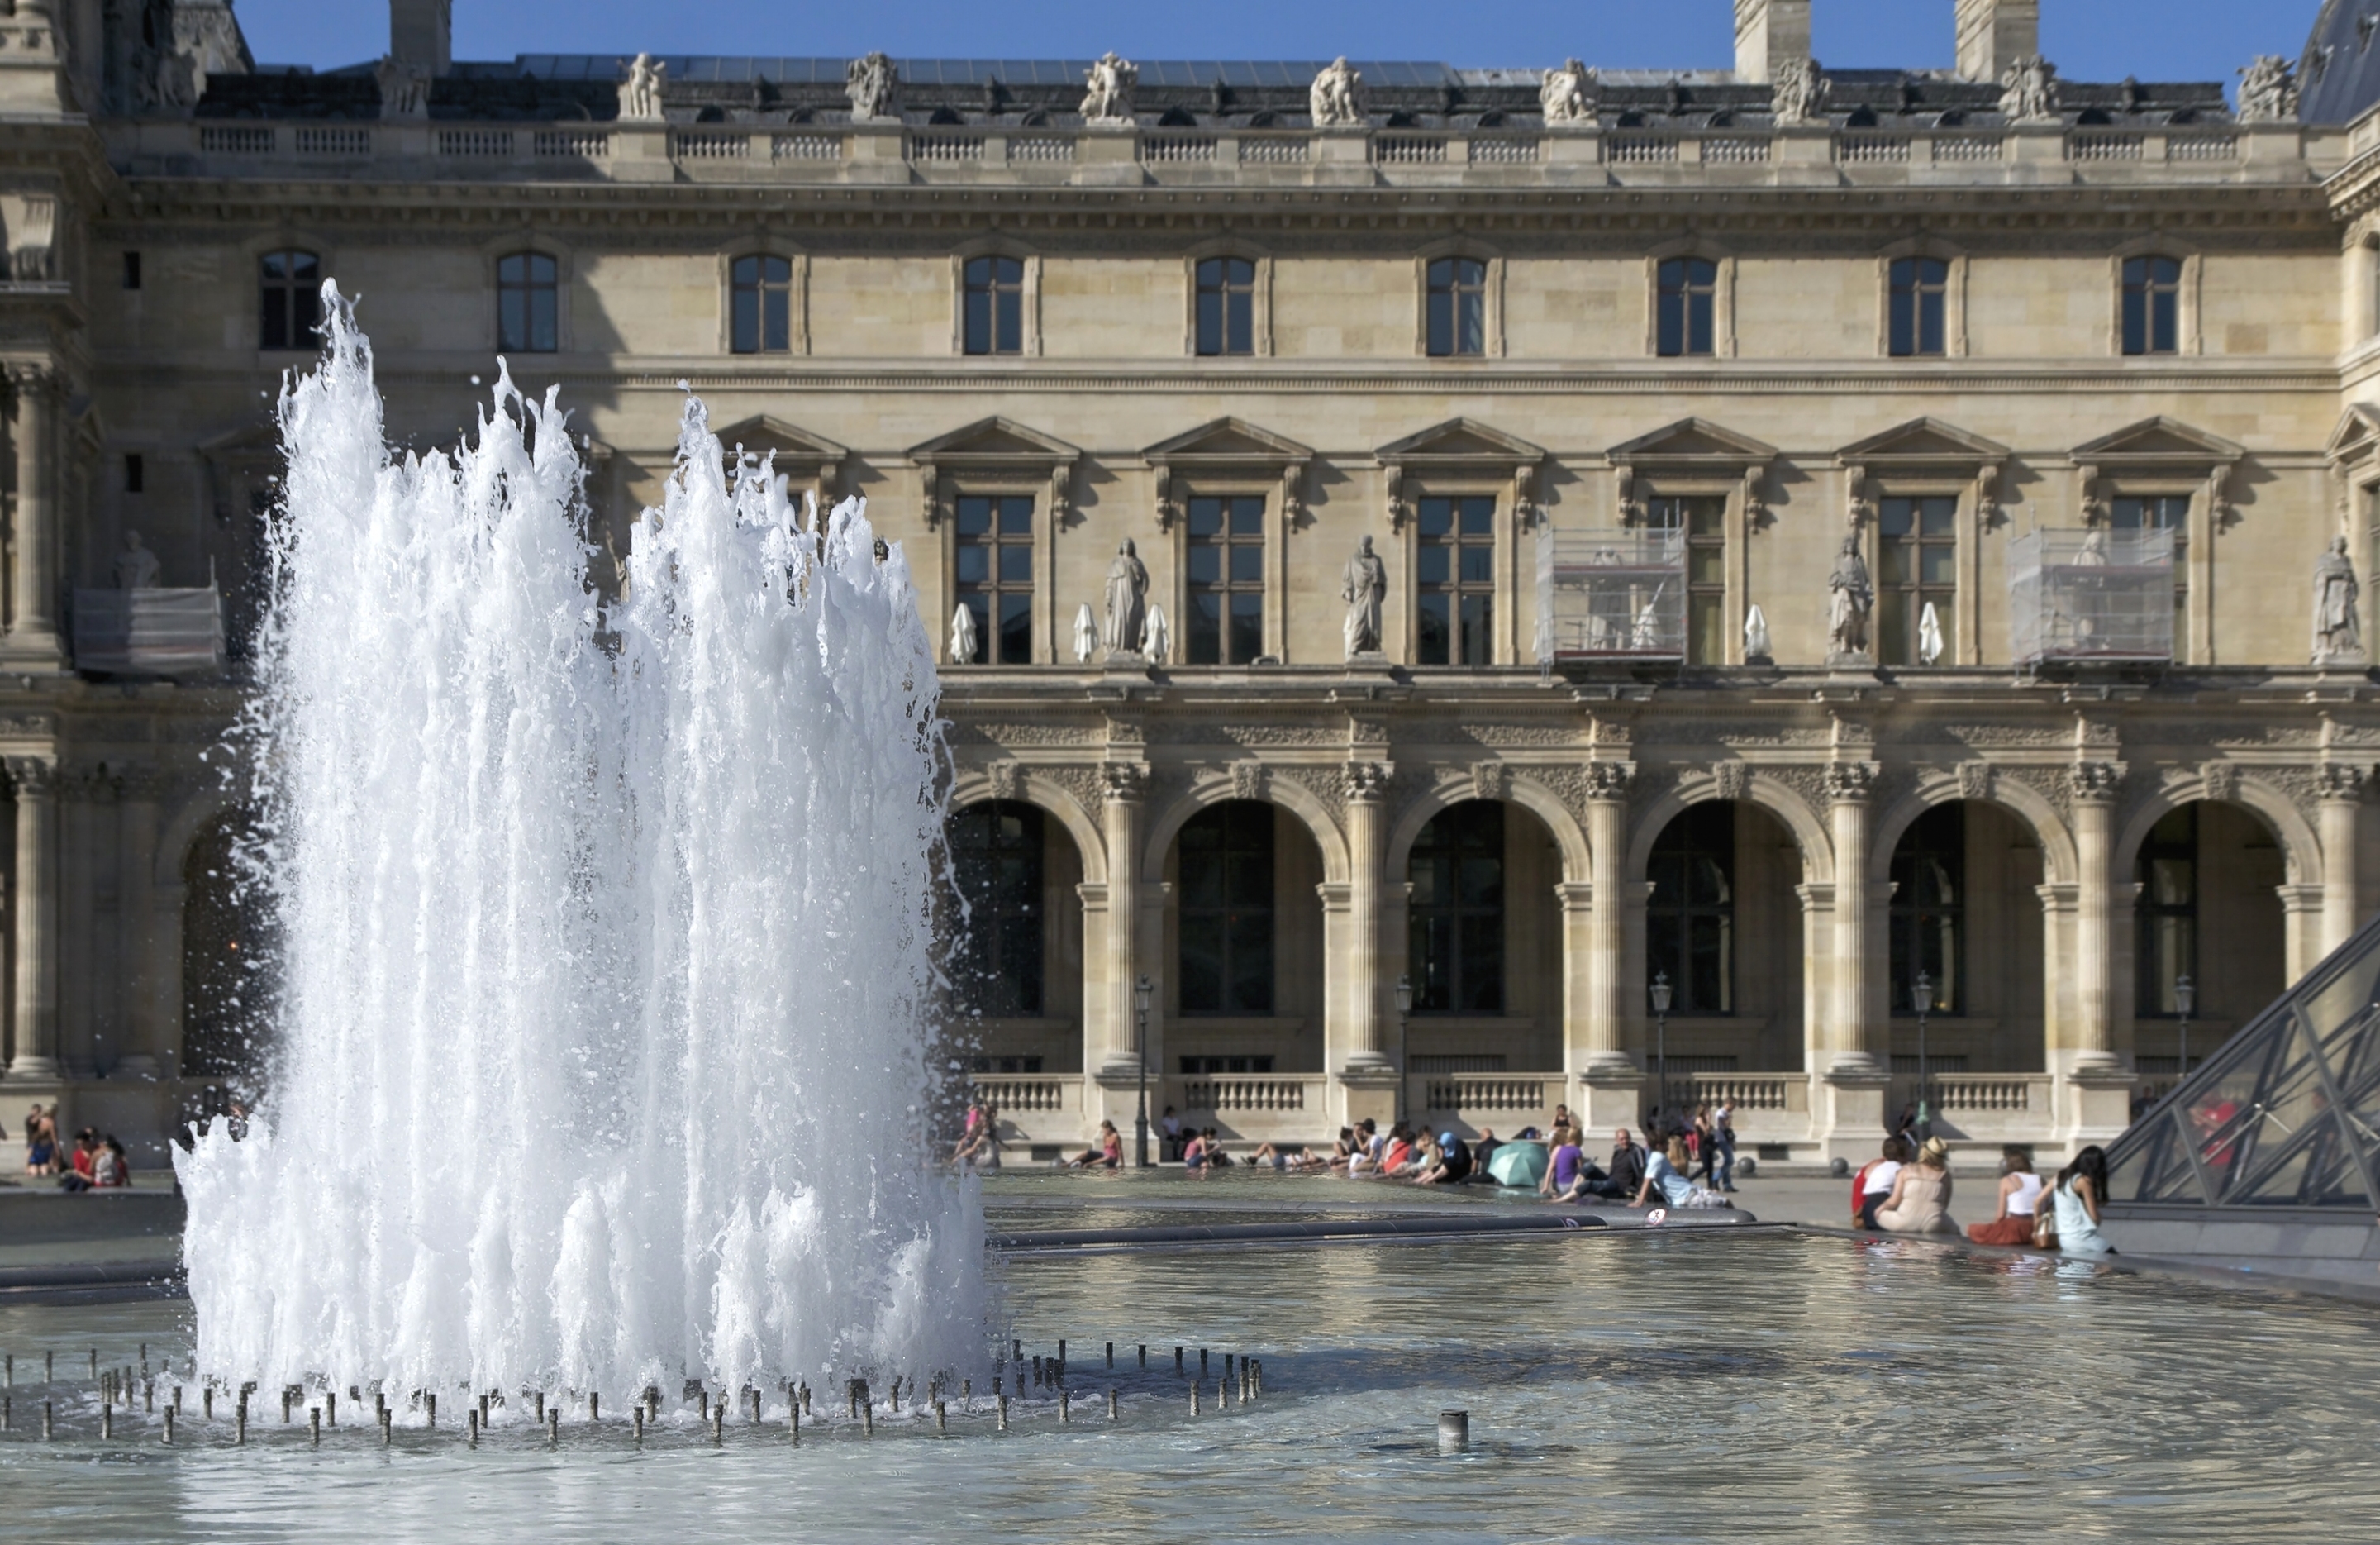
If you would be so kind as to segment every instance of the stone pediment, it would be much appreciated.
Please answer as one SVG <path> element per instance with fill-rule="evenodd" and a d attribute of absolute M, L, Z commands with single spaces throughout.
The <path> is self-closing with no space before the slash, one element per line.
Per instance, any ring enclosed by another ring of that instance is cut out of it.
<path fill-rule="evenodd" d="M 843 445 L 769 415 L 756 415 L 718 430 L 716 433 L 723 450 L 731 453 L 738 446 L 754 456 L 774 454 L 780 471 L 794 464 L 840 463 L 849 453 Z"/>
<path fill-rule="evenodd" d="M 1616 465 L 1660 464 L 1720 465 L 1738 468 L 1769 462 L 1779 455 L 1776 447 L 1697 417 L 1685 419 L 1609 448 L 1607 456 Z"/>
<path fill-rule="evenodd" d="M 2380 408 L 2360 403 L 2348 406 L 2325 445 L 2325 456 L 2335 466 L 2351 465 L 2369 459 L 2380 446 Z"/>
<path fill-rule="evenodd" d="M 2243 446 L 2168 418 L 2161 416 L 2143 420 L 2077 446 L 2069 454 L 2075 464 L 2111 467 L 2145 464 L 2199 466 L 2237 462 L 2244 454 Z"/>
<path fill-rule="evenodd" d="M 1512 467 L 1540 463 L 1548 454 L 1543 448 L 1507 432 L 1468 419 L 1458 417 L 1379 447 L 1375 455 L 1383 465 L 1480 464 Z"/>
<path fill-rule="evenodd" d="M 1308 463 L 1315 452 L 1299 443 L 1232 417 L 1224 417 L 1148 447 L 1142 453 L 1143 459 L 1153 466 L 1175 465 L 1188 468 L 1201 464 L 1279 467 Z"/>
<path fill-rule="evenodd" d="M 1861 464 L 1881 468 L 1899 465 L 1968 466 L 2006 461 L 2011 454 L 2009 447 L 1930 417 L 1913 420 L 1842 447 L 1836 455 L 1839 465 Z"/>
<path fill-rule="evenodd" d="M 1071 465 L 1082 456 L 1080 450 L 1067 443 L 1000 416 L 987 418 L 915 446 L 907 453 L 909 459 L 917 464 L 945 464 L 1009 465 L 1047 468 L 1058 464 Z"/>

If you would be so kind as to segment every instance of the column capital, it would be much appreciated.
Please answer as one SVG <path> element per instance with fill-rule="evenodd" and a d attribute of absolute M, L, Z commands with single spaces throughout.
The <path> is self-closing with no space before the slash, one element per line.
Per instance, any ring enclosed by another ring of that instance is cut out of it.
<path fill-rule="evenodd" d="M 2359 803 L 2362 799 L 2369 778 L 2370 769 L 2364 764 L 2325 761 L 2316 768 L 2317 791 L 2321 800 L 2350 804 Z"/>
<path fill-rule="evenodd" d="M 1879 770 L 1876 763 L 1863 761 L 1835 761 L 1828 764 L 1824 773 L 1824 786 L 1829 802 L 1835 804 L 1864 803 L 1874 790 Z"/>
<path fill-rule="evenodd" d="M 1590 882 L 1559 882 L 1551 889 L 1565 912 L 1585 911 L 1591 909 L 1594 888 Z"/>
<path fill-rule="evenodd" d="M 2110 760 L 2085 760 L 2076 762 L 2066 772 L 2070 796 L 2079 805 L 2111 805 L 2119 796 L 2127 771 L 2125 763 Z"/>
<path fill-rule="evenodd" d="M 48 797 L 56 793 L 58 771 L 55 761 L 46 758 L 29 755 L 12 755 L 2 759 L 10 782 L 19 796 Z"/>
<path fill-rule="evenodd" d="M 36 393 L 55 395 L 63 389 L 63 378 L 57 368 L 48 360 L 13 359 L 0 367 L 11 390 L 20 397 Z"/>
<path fill-rule="evenodd" d="M 1148 780 L 1148 768 L 1141 763 L 1110 760 L 1099 764 L 1100 784 L 1107 802 L 1138 802 L 1145 793 Z"/>
<path fill-rule="evenodd" d="M 1634 769 L 1633 762 L 1596 760 L 1586 762 L 1584 769 L 1585 797 L 1592 802 L 1616 802 L 1625 800 L 1631 792 Z"/>
<path fill-rule="evenodd" d="M 1356 760 L 1346 763 L 1343 770 L 1343 793 L 1350 802 L 1376 803 L 1383 797 L 1390 772 L 1389 765 L 1377 761 Z"/>

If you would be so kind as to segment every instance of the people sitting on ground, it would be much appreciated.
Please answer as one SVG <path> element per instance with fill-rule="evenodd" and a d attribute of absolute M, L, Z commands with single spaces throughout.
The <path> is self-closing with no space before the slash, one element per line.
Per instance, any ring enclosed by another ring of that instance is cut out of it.
<path fill-rule="evenodd" d="M 1474 1162 L 1471 1179 L 1477 1181 L 1493 1181 L 1488 1164 L 1497 1150 L 1502 1146 L 1491 1128 L 1483 1127 L 1477 1140 L 1470 1144 Z"/>
<path fill-rule="evenodd" d="M 1184 1150 L 1183 1125 L 1173 1106 L 1165 1105 L 1159 1125 L 1162 1141 L 1162 1159 L 1169 1161 L 1180 1161 Z"/>
<path fill-rule="evenodd" d="M 1863 1168 L 1854 1183 L 1854 1218 L 1858 1226 L 1872 1230 L 1878 1228 L 1876 1213 L 1890 1198 L 1899 1174 L 1910 1151 L 1900 1137 L 1887 1137 L 1882 1146 L 1880 1159 Z"/>
<path fill-rule="evenodd" d="M 1377 1139 L 1377 1124 L 1369 1117 L 1357 1123 L 1355 1145 L 1351 1152 L 1346 1171 L 1350 1177 L 1376 1175 L 1378 1171 L 1378 1149 Z"/>
<path fill-rule="evenodd" d="M 1344 1170 L 1361 1149 L 1354 1128 L 1342 1126 L 1340 1130 L 1332 1153 L 1327 1162 L 1330 1168 Z"/>
<path fill-rule="evenodd" d="M 1557 1125 L 1553 1132 L 1546 1174 L 1538 1187 L 1540 1196 L 1556 1198 L 1575 1188 L 1580 1180 L 1585 1162 L 1584 1152 L 1567 1125 Z"/>
<path fill-rule="evenodd" d="M 1657 1201 L 1669 1209 L 1702 1210 L 1732 1208 L 1724 1196 L 1691 1181 L 1674 1157 L 1683 1152 L 1683 1142 L 1673 1131 L 1665 1142 L 1647 1152 L 1644 1177 L 1630 1206 L 1641 1208 Z"/>
<path fill-rule="evenodd" d="M 967 1105 L 961 1137 L 953 1146 L 953 1163 L 961 1161 L 977 1138 L 982 1127 L 983 1107 L 979 1101 L 971 1101 Z"/>
<path fill-rule="evenodd" d="M 1067 1167 L 1117 1169 L 1122 1166 L 1122 1143 L 1120 1132 L 1111 1120 L 1102 1120 L 1095 1145 L 1067 1162 Z"/>
<path fill-rule="evenodd" d="M 1254 1167 L 1269 1166 L 1277 1170 L 1304 1170 L 1330 1167 L 1334 1161 L 1318 1153 L 1306 1146 L 1276 1145 L 1269 1142 L 1260 1144 L 1246 1162 Z"/>
<path fill-rule="evenodd" d="M 1638 1192 L 1645 1175 L 1646 1150 L 1635 1144 L 1628 1128 L 1616 1128 L 1609 1170 L 1583 1160 L 1574 1185 L 1555 1194 L 1552 1199 L 1560 1204 L 1600 1198 L 1628 1203 Z"/>
<path fill-rule="evenodd" d="M 1967 1236 L 1977 1244 L 2007 1246 L 2031 1246 L 2037 1222 L 2037 1205 L 2046 1183 L 2034 1170 L 2030 1151 L 2014 1144 L 2004 1149 L 1998 1195 L 1998 1212 L 1990 1223 L 1967 1225 Z"/>
<path fill-rule="evenodd" d="M 1957 1234 L 1961 1231 L 1947 1214 L 1953 1189 L 1947 1144 L 1938 1137 L 1927 1137 L 1920 1148 L 1914 1163 L 1902 1165 L 1896 1176 L 1893 1188 L 1875 1213 L 1876 1225 L 1884 1231 L 1905 1234 Z"/>
<path fill-rule="evenodd" d="M 1183 1162 L 1185 1167 L 1194 1172 L 1201 1171 L 1206 1167 L 1209 1154 L 1209 1148 L 1206 1137 L 1196 1128 L 1185 1128 L 1185 1139 L 1183 1150 Z"/>
<path fill-rule="evenodd" d="M 78 1193 L 90 1189 L 93 1184 L 96 1158 L 99 1147 L 97 1135 L 93 1129 L 87 1127 L 77 1133 L 76 1143 L 69 1165 L 60 1176 L 59 1186 L 64 1192 Z"/>
<path fill-rule="evenodd" d="M 1469 1145 L 1451 1130 L 1439 1134 L 1437 1146 L 1438 1161 L 1415 1177 L 1415 1183 L 1421 1185 L 1459 1184 L 1469 1178 L 1474 1169 L 1475 1156 Z"/>
<path fill-rule="evenodd" d="M 1198 1150 L 1198 1162 L 1190 1167 L 1206 1171 L 1229 1167 L 1234 1161 L 1223 1150 L 1217 1128 L 1209 1125 L 1196 1131 L 1196 1145 Z"/>
<path fill-rule="evenodd" d="M 92 1183 L 94 1188 L 113 1188 L 128 1186 L 130 1183 L 130 1168 L 124 1148 L 113 1134 L 103 1135 L 93 1156 L 93 1171 Z"/>
<path fill-rule="evenodd" d="M 962 1139 L 953 1160 L 959 1167 L 979 1170 L 997 1169 L 1000 1165 L 1000 1147 L 998 1137 L 998 1121 L 996 1109 L 988 1104 L 980 1108 L 980 1119 L 974 1127 L 971 1136 Z"/>
<path fill-rule="evenodd" d="M 2101 1205 L 2107 1196 L 2107 1172 L 2105 1150 L 2096 1144 L 2083 1148 L 2058 1174 L 2052 1193 L 2057 1247 L 2066 1254 L 2082 1256 L 2111 1256 L 2119 1253 L 2101 1229 Z"/>
<path fill-rule="evenodd" d="M 1415 1179 L 1439 1163 L 1441 1153 L 1439 1142 L 1435 1135 L 1425 1129 L 1415 1137 L 1411 1155 L 1400 1173 L 1400 1178 Z"/>
<path fill-rule="evenodd" d="M 1392 1176 L 1402 1172 L 1412 1157 L 1413 1148 L 1409 1132 L 1404 1124 L 1401 1122 L 1391 1125 L 1386 1144 L 1381 1150 L 1378 1162 L 1378 1174 Z"/>

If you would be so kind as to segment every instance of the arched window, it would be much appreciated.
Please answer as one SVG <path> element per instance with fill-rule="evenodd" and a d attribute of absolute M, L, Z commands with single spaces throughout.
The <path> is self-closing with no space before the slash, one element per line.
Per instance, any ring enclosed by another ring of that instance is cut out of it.
<path fill-rule="evenodd" d="M 1196 269 L 1196 353 L 1201 356 L 1253 355 L 1256 263 L 1245 258 L 1221 257 L 1199 261 Z"/>
<path fill-rule="evenodd" d="M 2125 260 L 2122 271 L 2122 352 L 2129 357 L 2179 353 L 2179 312 L 2182 263 L 2168 256 L 2143 256 Z"/>
<path fill-rule="evenodd" d="M 509 353 L 555 352 L 558 347 L 558 265 L 552 256 L 533 251 L 510 254 L 501 259 L 498 265 L 499 348 Z"/>
<path fill-rule="evenodd" d="M 1019 355 L 1023 350 L 1024 262 L 1017 258 L 993 255 L 968 259 L 964 269 L 964 351 L 969 355 Z"/>
<path fill-rule="evenodd" d="M 1685 1016 L 1734 1013 L 1735 806 L 1724 801 L 1694 805 L 1672 820 L 1655 842 L 1647 870 L 1653 887 L 1646 904 L 1647 982 L 1665 973 L 1671 987 L 1673 1012 Z"/>
<path fill-rule="evenodd" d="M 970 908 L 953 974 L 961 1002 L 988 1016 L 1035 1016 L 1042 1013 L 1044 943 L 1044 817 L 1040 809 L 1019 802 L 993 801 L 970 806 L 952 815 L 949 830 L 955 880 Z"/>
<path fill-rule="evenodd" d="M 1433 357 L 1481 356 L 1486 352 L 1486 306 L 1487 265 L 1476 259 L 1455 257 L 1431 261 L 1427 270 L 1427 353 Z"/>
<path fill-rule="evenodd" d="M 268 897 L 241 871 L 237 854 L 249 831 L 237 812 L 217 818 L 194 841 L 183 864 L 183 1045 L 181 1069 L 185 1077 L 231 1078 L 253 1096 L 253 1083 L 262 1076 L 278 995 L 278 936 Z"/>
<path fill-rule="evenodd" d="M 1178 839 L 1178 974 L 1181 1011 L 1186 1015 L 1270 1015 L 1274 1004 L 1274 811 L 1268 803 L 1231 800 L 1206 809 L 1184 825 Z"/>
<path fill-rule="evenodd" d="M 1497 1015 L 1504 1010 L 1504 807 L 1500 802 L 1483 800 L 1459 804 L 1437 815 L 1416 838 L 1409 859 L 1410 904 L 1409 967 L 1415 1013 Z"/>
<path fill-rule="evenodd" d="M 1657 271 L 1657 353 L 1662 357 L 1710 356 L 1715 353 L 1715 308 L 1718 274 L 1717 263 L 1707 259 L 1688 257 L 1663 261 Z"/>
<path fill-rule="evenodd" d="M 310 350 L 319 346 L 321 273 L 319 257 L 313 252 L 294 249 L 268 252 L 260 257 L 260 348 L 263 350 Z"/>
<path fill-rule="evenodd" d="M 1894 260 L 1889 268 L 1889 306 L 1888 353 L 1895 358 L 1937 357 L 1946 354 L 1945 312 L 1949 271 L 1948 262 L 1935 258 L 1914 257 Z"/>
<path fill-rule="evenodd" d="M 738 257 L 731 266 L 731 351 L 739 354 L 789 351 L 792 263 L 785 258 L 765 254 Z"/>
<path fill-rule="evenodd" d="M 1914 1013 L 1914 980 L 1921 968 L 1932 982 L 1929 1014 L 1957 1014 L 1963 1010 L 1962 940 L 1964 906 L 1965 809 L 1956 801 L 1931 808 L 1912 823 L 1895 849 L 1889 873 L 1894 887 L 1890 907 L 1890 1012 L 1902 1016 Z"/>

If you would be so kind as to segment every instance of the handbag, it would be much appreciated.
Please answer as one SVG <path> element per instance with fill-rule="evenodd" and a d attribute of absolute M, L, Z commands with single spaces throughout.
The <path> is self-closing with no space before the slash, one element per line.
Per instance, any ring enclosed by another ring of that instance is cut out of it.
<path fill-rule="evenodd" d="M 2055 1249 L 2059 1246 L 2053 1206 L 2037 1204 L 2032 1241 L 2035 1248 Z M 2051 1199 L 2045 1194 L 2041 1199 L 2045 1203 Z"/>

